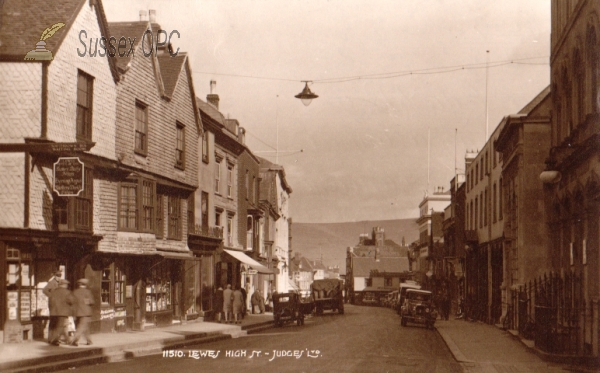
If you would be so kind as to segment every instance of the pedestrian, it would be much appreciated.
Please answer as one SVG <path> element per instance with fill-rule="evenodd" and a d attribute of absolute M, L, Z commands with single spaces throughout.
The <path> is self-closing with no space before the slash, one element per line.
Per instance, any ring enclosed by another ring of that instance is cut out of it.
<path fill-rule="evenodd" d="M 53 326 L 55 327 L 49 330 L 49 343 L 56 346 L 60 344 L 61 337 L 65 336 L 64 341 L 68 342 L 69 336 L 68 338 L 67 324 L 68 318 L 72 313 L 72 307 L 74 303 L 74 299 L 70 290 L 68 289 L 69 281 L 62 279 L 59 282 L 59 287 L 50 292 L 49 303 L 50 317 L 55 319 Z"/>
<path fill-rule="evenodd" d="M 446 292 L 444 292 L 442 296 L 442 312 L 443 312 L 442 316 L 444 320 L 448 320 L 449 319 L 450 307 L 450 298 L 448 293 Z"/>
<path fill-rule="evenodd" d="M 232 302 L 233 292 L 231 289 L 231 284 L 228 284 L 226 288 L 223 292 L 223 310 L 225 317 L 225 322 L 227 323 L 231 321 L 232 311 Z"/>
<path fill-rule="evenodd" d="M 59 287 L 59 282 L 62 276 L 62 271 L 56 270 L 48 281 L 47 284 L 42 291 L 45 296 L 49 297 L 51 292 L 55 289 Z M 49 331 L 56 329 L 56 322 L 57 318 L 50 315 L 48 325 Z M 50 337 L 50 332 L 49 334 L 48 342 L 51 343 L 52 341 Z"/>
<path fill-rule="evenodd" d="M 91 345 L 92 343 L 90 336 L 89 324 L 91 319 L 92 311 L 92 306 L 95 303 L 91 291 L 87 286 L 89 282 L 89 280 L 85 278 L 77 280 L 77 289 L 73 291 L 74 303 L 74 315 L 76 318 L 76 331 L 73 339 L 71 342 L 72 345 L 77 346 L 78 342 L 82 335 L 86 338 L 87 345 Z"/>
<path fill-rule="evenodd" d="M 232 305 L 235 322 L 236 324 L 239 323 L 241 324 L 242 317 L 244 306 L 244 301 L 243 294 L 240 288 L 242 287 L 236 287 L 234 291 L 233 292 L 233 303 Z"/>
<path fill-rule="evenodd" d="M 247 292 L 245 288 L 244 287 L 240 287 L 240 289 L 239 289 L 242 294 L 243 301 L 241 317 L 244 318 L 246 313 L 247 307 Z M 249 286 L 249 284 L 246 285 Z"/>
<path fill-rule="evenodd" d="M 252 310 L 253 314 L 257 313 L 261 314 L 265 312 L 265 301 L 262 296 L 259 288 L 254 293 L 251 298 Z"/>
<path fill-rule="evenodd" d="M 222 319 L 221 321 L 223 311 L 224 301 L 223 289 L 220 285 L 215 293 L 214 300 L 214 308 L 216 320 L 220 323 L 221 323 Z"/>

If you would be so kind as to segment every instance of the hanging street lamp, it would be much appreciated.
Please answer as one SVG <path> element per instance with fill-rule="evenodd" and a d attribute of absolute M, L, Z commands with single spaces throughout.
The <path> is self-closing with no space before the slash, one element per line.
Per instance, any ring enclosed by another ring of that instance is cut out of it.
<path fill-rule="evenodd" d="M 308 86 L 308 82 L 313 82 L 311 81 L 303 81 L 301 82 L 305 82 L 305 86 L 302 92 L 294 96 L 299 99 L 300 99 L 305 106 L 311 105 L 310 104 L 313 99 L 320 97 L 319 96 L 311 92 L 311 91 Z"/>

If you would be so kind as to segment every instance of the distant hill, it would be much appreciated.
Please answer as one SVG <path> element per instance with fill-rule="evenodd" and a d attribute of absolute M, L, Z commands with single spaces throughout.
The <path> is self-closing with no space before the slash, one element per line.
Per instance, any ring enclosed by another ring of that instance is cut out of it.
<path fill-rule="evenodd" d="M 318 259 L 322 255 L 324 264 L 328 266 L 339 265 L 341 274 L 345 274 L 345 260 L 347 247 L 357 245 L 361 232 L 371 234 L 372 228 L 377 226 L 384 228 L 386 240 L 390 239 L 401 245 L 403 236 L 407 245 L 419 238 L 418 226 L 415 219 L 406 219 L 375 221 L 347 222 L 343 223 L 292 223 L 292 255 L 297 252 L 311 260 Z"/>

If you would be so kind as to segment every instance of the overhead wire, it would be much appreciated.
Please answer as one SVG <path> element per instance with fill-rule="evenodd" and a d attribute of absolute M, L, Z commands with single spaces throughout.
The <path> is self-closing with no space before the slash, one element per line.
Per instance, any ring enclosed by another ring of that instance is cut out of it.
<path fill-rule="evenodd" d="M 542 59 L 540 58 L 548 59 L 548 56 L 539 56 L 535 57 L 530 57 L 500 61 L 495 61 L 488 63 L 478 63 L 448 66 L 436 67 L 412 70 L 407 70 L 392 72 L 367 74 L 343 77 L 339 77 L 319 79 L 314 79 L 310 81 L 313 83 L 340 83 L 358 80 L 371 80 L 390 79 L 404 76 L 415 75 L 424 75 L 443 74 L 465 70 L 472 70 L 490 68 L 494 68 L 509 65 L 544 65 L 549 66 L 549 62 L 523 62 L 529 60 Z M 297 82 L 302 80 L 270 77 L 264 76 L 207 72 L 196 72 L 193 73 L 221 76 L 226 76 L 266 80 L 285 81 Z"/>

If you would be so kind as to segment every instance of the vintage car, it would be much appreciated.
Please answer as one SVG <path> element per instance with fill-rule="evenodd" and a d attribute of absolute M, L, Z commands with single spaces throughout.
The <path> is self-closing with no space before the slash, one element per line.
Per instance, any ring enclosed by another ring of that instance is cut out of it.
<path fill-rule="evenodd" d="M 344 287 L 343 281 L 336 279 L 323 279 L 319 280 L 315 280 L 311 285 L 311 292 L 312 302 L 314 303 L 315 313 L 318 315 L 322 315 L 324 310 L 331 310 L 340 314 L 344 314 L 344 304 L 343 291 Z"/>
<path fill-rule="evenodd" d="M 404 303 L 404 300 L 406 295 L 406 291 L 409 289 L 421 289 L 421 287 L 417 282 L 413 281 L 405 281 L 407 282 L 400 283 L 399 287 L 398 300 L 396 303 L 396 311 L 399 316 L 401 313 L 401 308 Z"/>
<path fill-rule="evenodd" d="M 433 326 L 437 317 L 437 311 L 435 311 L 433 304 L 433 294 L 429 291 L 412 289 L 408 289 L 405 296 L 404 303 L 401 308 L 401 325 L 406 326 L 408 322 L 414 323 L 423 324 L 428 328 L 433 328 Z"/>
<path fill-rule="evenodd" d="M 273 294 L 273 312 L 275 325 L 280 328 L 285 322 L 296 322 L 298 326 L 303 325 L 305 314 L 312 312 L 313 304 L 311 303 L 305 303 L 301 301 L 300 295 L 294 292 L 287 293 L 277 293 Z"/>

